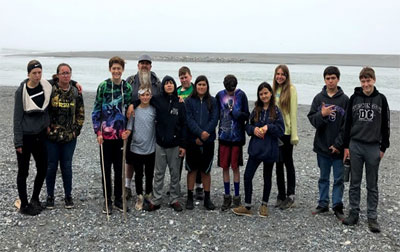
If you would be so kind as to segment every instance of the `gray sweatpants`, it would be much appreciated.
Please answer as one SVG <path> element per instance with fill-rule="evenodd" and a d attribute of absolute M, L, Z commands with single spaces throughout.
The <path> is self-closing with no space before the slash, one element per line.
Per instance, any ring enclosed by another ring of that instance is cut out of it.
<path fill-rule="evenodd" d="M 179 147 L 164 148 L 156 144 L 155 157 L 155 172 L 154 176 L 153 197 L 153 204 L 158 205 L 162 204 L 162 198 L 164 183 L 164 179 L 167 165 L 168 165 L 171 178 L 170 179 L 170 204 L 174 203 L 178 200 L 180 193 L 180 167 L 181 159 L 179 156 Z"/>
<path fill-rule="evenodd" d="M 378 193 L 378 173 L 380 161 L 380 151 L 379 144 L 368 144 L 355 141 L 350 141 L 349 149 L 350 151 L 351 173 L 351 177 L 349 193 L 349 202 L 350 210 L 358 214 L 360 211 L 360 189 L 363 172 L 363 167 L 365 163 L 366 176 L 367 198 L 367 217 L 373 219 L 377 219 Z"/>

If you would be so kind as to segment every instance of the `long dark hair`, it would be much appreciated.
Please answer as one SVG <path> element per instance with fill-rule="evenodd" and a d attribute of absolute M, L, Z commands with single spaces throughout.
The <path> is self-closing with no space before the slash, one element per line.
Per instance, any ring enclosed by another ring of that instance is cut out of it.
<path fill-rule="evenodd" d="M 54 82 L 58 82 L 58 80 L 59 80 L 57 75 L 59 74 L 60 70 L 61 67 L 65 66 L 69 68 L 72 74 L 72 69 L 70 65 L 66 63 L 62 63 L 58 65 L 57 69 L 56 74 L 53 74 L 52 78 Z"/>
<path fill-rule="evenodd" d="M 262 110 L 263 110 L 264 104 L 261 100 L 259 94 L 262 89 L 267 88 L 271 94 L 271 97 L 269 103 L 269 118 L 276 119 L 275 99 L 274 93 L 272 88 L 270 84 L 266 82 L 263 82 L 258 86 L 257 91 L 257 100 L 255 103 L 255 107 L 254 109 L 255 113 L 254 122 L 258 122 L 260 118 Z"/>
<path fill-rule="evenodd" d="M 200 99 L 200 98 L 197 92 L 197 85 L 200 81 L 204 81 L 206 83 L 207 87 L 206 93 L 205 94 L 203 98 L 204 99 L 206 100 L 208 109 L 210 111 L 212 108 L 212 103 L 211 96 L 209 92 L 209 83 L 207 78 L 205 75 L 201 75 L 197 77 L 195 81 L 193 90 L 190 96 L 191 97 L 195 97 Z"/>

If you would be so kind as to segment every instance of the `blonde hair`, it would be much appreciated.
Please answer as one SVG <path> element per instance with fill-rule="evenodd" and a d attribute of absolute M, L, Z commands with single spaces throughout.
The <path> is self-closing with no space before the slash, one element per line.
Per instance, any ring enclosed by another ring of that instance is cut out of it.
<path fill-rule="evenodd" d="M 279 103 L 278 103 L 280 108 L 284 113 L 289 114 L 290 112 L 290 98 L 291 100 L 290 86 L 292 85 L 290 79 L 290 75 L 288 67 L 285 65 L 281 64 L 276 67 L 273 79 L 273 90 L 274 94 L 278 93 L 276 92 L 278 88 L 280 85 L 277 83 L 276 78 L 277 73 L 280 68 L 283 72 L 286 78 L 285 82 L 280 86 L 282 86 L 279 99 Z"/>

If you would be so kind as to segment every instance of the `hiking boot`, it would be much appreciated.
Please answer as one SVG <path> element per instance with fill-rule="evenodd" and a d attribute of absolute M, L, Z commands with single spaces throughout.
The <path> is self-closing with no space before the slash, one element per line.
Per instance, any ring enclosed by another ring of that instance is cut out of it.
<path fill-rule="evenodd" d="M 124 212 L 123 204 L 122 199 L 118 199 L 120 200 L 115 200 L 114 205 L 114 206 L 118 211 L 123 212 Z M 129 209 L 126 205 L 126 212 L 129 212 Z"/>
<path fill-rule="evenodd" d="M 353 226 L 357 224 L 359 219 L 359 214 L 352 211 L 350 211 L 349 214 L 342 222 L 344 225 Z"/>
<path fill-rule="evenodd" d="M 221 211 L 225 211 L 230 208 L 232 201 L 232 196 L 230 195 L 224 195 L 224 199 L 223 203 L 221 207 Z"/>
<path fill-rule="evenodd" d="M 198 188 L 195 189 L 195 196 L 196 200 L 203 200 L 204 196 L 203 197 L 204 192 L 203 194 L 204 191 L 203 188 L 198 187 Z"/>
<path fill-rule="evenodd" d="M 316 215 L 324 213 L 329 212 L 329 209 L 330 208 L 326 207 L 317 206 L 315 210 L 312 211 L 312 215 Z"/>
<path fill-rule="evenodd" d="M 338 205 L 333 208 L 334 213 L 338 220 L 343 221 L 345 218 L 343 210 L 343 205 Z"/>
<path fill-rule="evenodd" d="M 275 206 L 275 208 L 280 208 L 281 204 L 282 206 L 283 201 L 282 200 L 278 198 L 276 201 Z"/>
<path fill-rule="evenodd" d="M 215 208 L 215 206 L 212 202 L 210 198 L 205 198 L 204 201 L 204 207 L 208 210 L 214 210 Z"/>
<path fill-rule="evenodd" d="M 143 209 L 143 203 L 144 199 L 143 195 L 139 194 L 141 195 L 138 195 L 137 200 L 135 205 L 135 209 L 139 211 Z"/>
<path fill-rule="evenodd" d="M 368 218 L 368 227 L 371 232 L 376 233 L 380 233 L 381 231 L 379 223 L 378 224 L 377 219 Z"/>
<path fill-rule="evenodd" d="M 55 204 L 54 201 L 54 197 L 50 196 L 48 196 L 46 200 L 46 208 L 50 210 L 53 209 L 54 209 Z"/>
<path fill-rule="evenodd" d="M 240 206 L 236 208 L 234 208 L 233 207 L 232 212 L 237 215 L 242 216 L 252 216 L 252 214 L 251 210 L 244 206 Z"/>
<path fill-rule="evenodd" d="M 74 208 L 74 204 L 71 196 L 67 197 L 65 199 L 65 207 L 66 209 L 70 209 Z"/>
<path fill-rule="evenodd" d="M 292 196 L 288 196 L 282 203 L 280 207 L 281 210 L 283 210 L 291 208 L 295 206 L 294 201 L 294 197 Z"/>
<path fill-rule="evenodd" d="M 192 197 L 188 197 L 187 200 L 186 205 L 186 209 L 189 210 L 193 210 L 194 208 L 194 204 L 193 199 Z"/>
<path fill-rule="evenodd" d="M 267 217 L 268 215 L 268 209 L 267 205 L 261 205 L 259 209 L 259 216 L 262 217 Z"/>
<path fill-rule="evenodd" d="M 234 196 L 233 199 L 233 206 L 235 207 L 239 207 L 241 204 L 241 198 L 239 194 L 238 196 Z"/>
<path fill-rule="evenodd" d="M 144 197 L 145 200 L 150 201 L 152 198 L 152 193 L 147 193 L 149 194 L 145 194 Z"/>
<path fill-rule="evenodd" d="M 177 201 L 175 202 L 171 204 L 170 203 L 170 207 L 174 209 L 174 211 L 179 212 L 181 212 L 183 209 L 179 202 Z"/>
<path fill-rule="evenodd" d="M 106 201 L 104 201 L 103 206 L 103 211 L 102 209 L 103 214 L 107 214 L 107 207 L 106 207 L 108 204 L 108 215 L 111 215 L 112 213 L 113 205 L 112 207 L 112 202 L 111 200 L 107 200 L 107 204 L 108 203 L 106 206 Z"/>
<path fill-rule="evenodd" d="M 131 188 L 125 187 L 125 196 L 126 200 L 127 200 L 131 199 L 133 195 L 132 196 L 132 192 Z"/>
<path fill-rule="evenodd" d="M 31 205 L 39 211 L 41 211 L 45 209 L 45 207 L 40 201 L 35 199 L 31 199 L 30 204 L 31 202 Z"/>
<path fill-rule="evenodd" d="M 33 204 L 29 204 L 25 206 L 20 208 L 20 210 L 19 210 L 21 214 L 33 216 L 37 215 L 41 213 L 38 209 L 33 206 L 31 205 Z"/>

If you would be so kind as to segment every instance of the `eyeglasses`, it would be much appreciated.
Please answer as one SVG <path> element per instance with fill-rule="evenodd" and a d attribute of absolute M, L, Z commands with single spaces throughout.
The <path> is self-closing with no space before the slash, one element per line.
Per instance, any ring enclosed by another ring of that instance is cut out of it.
<path fill-rule="evenodd" d="M 67 76 L 71 75 L 71 72 L 61 72 L 63 73 L 58 73 L 63 76 Z"/>

